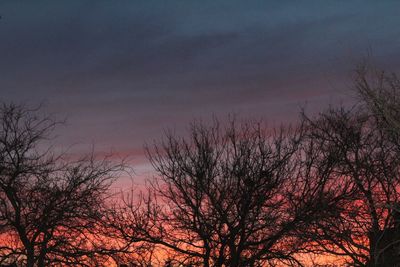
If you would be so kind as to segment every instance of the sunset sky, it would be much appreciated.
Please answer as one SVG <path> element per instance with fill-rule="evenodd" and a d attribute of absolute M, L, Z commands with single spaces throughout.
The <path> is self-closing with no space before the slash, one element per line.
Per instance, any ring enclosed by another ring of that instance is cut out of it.
<path fill-rule="evenodd" d="M 144 176 L 148 166 L 143 154 L 143 144 L 161 138 L 164 129 L 174 129 L 180 133 L 194 117 L 208 120 L 213 114 L 222 118 L 235 113 L 242 118 L 266 119 L 272 125 L 295 120 L 300 107 L 315 112 L 330 104 L 341 102 L 348 103 L 351 96 L 351 72 L 362 59 L 370 55 L 379 67 L 392 71 L 398 71 L 400 67 L 400 1 L 394 1 L 260 1 L 67 1 L 30 1 L 0 0 L 0 101 L 33 105 L 44 103 L 46 111 L 60 118 L 67 118 L 67 125 L 58 129 L 59 141 L 63 146 L 73 145 L 75 152 L 87 151 L 93 144 L 98 152 L 112 150 L 130 157 L 138 176 Z"/>

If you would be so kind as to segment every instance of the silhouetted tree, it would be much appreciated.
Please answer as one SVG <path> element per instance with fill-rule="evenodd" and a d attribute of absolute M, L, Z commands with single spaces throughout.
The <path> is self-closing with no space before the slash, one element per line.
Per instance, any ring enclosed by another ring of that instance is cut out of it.
<path fill-rule="evenodd" d="M 399 261 L 398 254 L 393 252 L 400 242 L 400 229 L 393 212 L 393 208 L 400 202 L 400 179 L 399 175 L 400 159 L 399 151 L 393 133 L 396 123 L 393 116 L 385 111 L 380 112 L 381 108 L 373 106 L 381 102 L 371 103 L 381 93 L 372 88 L 362 89 L 358 86 L 368 86 L 363 78 L 359 77 L 356 84 L 363 94 L 371 95 L 371 99 L 367 98 L 367 105 L 358 105 L 349 109 L 342 108 L 330 109 L 313 119 L 306 118 L 308 131 L 308 138 L 320 149 L 313 161 L 314 169 L 325 173 L 330 184 L 335 185 L 336 189 L 331 191 L 347 195 L 337 207 L 336 213 L 327 219 L 321 218 L 311 229 L 315 230 L 310 237 L 310 245 L 315 245 L 311 251 L 331 254 L 344 257 L 350 266 L 394 266 L 394 262 Z M 344 193 L 343 188 L 349 189 Z"/>
<path fill-rule="evenodd" d="M 364 106 L 368 111 L 370 115 L 374 117 L 379 127 L 385 129 L 389 137 L 400 147 L 400 81 L 395 73 L 389 73 L 377 69 L 367 64 L 363 64 L 356 70 L 355 86 Z"/>
<path fill-rule="evenodd" d="M 168 263 L 188 264 L 194 266 L 273 266 L 279 262 L 293 266 L 301 265 L 295 255 L 302 252 L 303 244 L 297 235 L 305 233 L 309 226 L 327 214 L 331 206 L 330 200 L 324 192 L 325 180 L 315 180 L 316 176 L 309 175 L 312 171 L 308 162 L 303 161 L 303 156 L 313 150 L 302 146 L 303 128 L 277 130 L 270 133 L 258 123 L 245 123 L 238 126 L 233 122 L 226 129 L 216 123 L 209 127 L 199 123 L 192 124 L 189 138 L 181 138 L 168 133 L 165 140 L 148 149 L 149 158 L 158 175 L 150 184 L 148 193 L 139 205 L 133 201 L 126 201 L 125 208 L 114 222 L 116 228 L 127 242 L 147 242 L 165 250 L 163 255 L 169 255 L 173 258 Z"/>
<path fill-rule="evenodd" d="M 100 231 L 103 214 L 106 210 L 105 201 L 109 194 L 108 190 L 117 172 L 122 170 L 122 165 L 112 163 L 106 159 L 98 160 L 91 156 L 71 161 L 55 154 L 52 147 L 45 146 L 57 122 L 48 117 L 41 117 L 36 110 L 30 110 L 22 106 L 4 104 L 0 108 L 0 226 L 1 238 L 0 247 L 0 264 L 15 262 L 19 265 L 26 266 L 52 266 L 69 265 L 85 266 L 98 264 L 96 255 L 100 255 L 105 252 L 105 247 L 99 246 L 105 244 Z"/>

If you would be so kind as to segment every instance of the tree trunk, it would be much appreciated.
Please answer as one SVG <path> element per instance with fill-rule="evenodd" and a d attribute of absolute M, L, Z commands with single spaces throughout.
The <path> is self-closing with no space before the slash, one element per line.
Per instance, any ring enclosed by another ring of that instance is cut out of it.
<path fill-rule="evenodd" d="M 25 266 L 30 267 L 34 267 L 35 261 L 34 253 L 33 250 L 29 250 L 27 254 L 27 265 Z"/>

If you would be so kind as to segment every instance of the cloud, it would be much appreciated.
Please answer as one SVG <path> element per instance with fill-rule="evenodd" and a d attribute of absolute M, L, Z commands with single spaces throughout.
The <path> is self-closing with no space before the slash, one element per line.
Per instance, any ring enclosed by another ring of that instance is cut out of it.
<path fill-rule="evenodd" d="M 315 108 L 319 108 L 326 103 L 340 97 L 348 87 L 346 83 L 349 72 L 357 61 L 371 48 L 379 61 L 390 69 L 397 69 L 399 52 L 397 45 L 400 35 L 397 28 L 400 18 L 397 14 L 400 4 L 394 1 L 382 3 L 363 1 L 290 3 L 283 1 L 272 3 L 265 1 L 143 1 L 37 1 L 30 3 L 15 1 L 0 1 L 0 14 L 4 17 L 0 22 L 0 101 L 47 102 L 49 111 L 69 117 L 69 127 L 63 130 L 64 142 L 99 143 L 122 151 L 141 150 L 143 141 L 159 138 L 164 128 L 171 127 L 181 128 L 194 117 L 206 117 L 213 114 L 242 113 L 246 116 L 258 116 L 284 120 L 296 116 L 296 111 L 306 100 Z"/>

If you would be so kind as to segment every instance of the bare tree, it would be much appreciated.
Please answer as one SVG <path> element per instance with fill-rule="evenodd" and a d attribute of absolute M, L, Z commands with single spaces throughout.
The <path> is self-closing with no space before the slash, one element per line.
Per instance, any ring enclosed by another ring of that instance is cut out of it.
<path fill-rule="evenodd" d="M 320 147 L 320 152 L 316 153 L 318 160 L 314 160 L 315 170 L 328 169 L 329 180 L 336 181 L 338 193 L 344 184 L 352 189 L 352 193 L 342 205 L 337 208 L 337 216 L 333 219 L 319 221 L 316 225 L 314 234 L 311 239 L 316 241 L 313 252 L 324 252 L 345 257 L 351 266 L 393 266 L 400 262 L 400 257 L 396 251 L 400 248 L 399 201 L 400 180 L 399 174 L 400 122 L 399 118 L 400 112 L 399 92 L 400 83 L 395 74 L 388 74 L 363 64 L 356 70 L 355 88 L 362 101 L 350 109 L 339 108 L 335 109 L 330 109 L 313 119 L 305 118 L 307 122 L 309 131 L 308 138 Z"/>
<path fill-rule="evenodd" d="M 312 119 L 305 118 L 308 130 L 308 138 L 319 148 L 319 152 L 314 154 L 313 164 L 317 174 L 324 172 L 329 184 L 333 185 L 331 192 L 342 195 L 341 201 L 336 210 L 329 219 L 322 218 L 313 224 L 311 235 L 304 235 L 310 238 L 309 243 L 314 253 L 327 253 L 344 257 L 350 266 L 393 266 L 399 259 L 393 252 L 400 242 L 399 227 L 398 221 L 392 207 L 399 202 L 400 192 L 400 182 L 399 175 L 400 159 L 397 146 L 387 134 L 386 128 L 381 127 L 380 122 L 365 109 L 358 106 L 347 110 L 343 108 L 331 109 Z M 344 193 L 343 188 L 349 189 Z"/>
<path fill-rule="evenodd" d="M 99 231 L 106 207 L 105 202 L 109 193 L 109 189 L 118 171 L 122 170 L 122 165 L 113 163 L 106 159 L 98 160 L 91 156 L 72 161 L 68 161 L 61 156 L 56 156 L 51 147 L 46 147 L 45 141 L 50 139 L 53 129 L 58 123 L 48 117 L 41 117 L 38 112 L 21 106 L 4 104 L 0 108 L 0 231 L 1 235 L 0 256 L 0 264 L 13 263 L 24 266 L 58 266 L 63 265 L 96 266 L 99 256 L 106 250 L 102 245 L 106 243 Z"/>
<path fill-rule="evenodd" d="M 296 255 L 302 252 L 303 244 L 298 236 L 307 230 L 310 225 L 327 214 L 331 206 L 328 194 L 324 194 L 325 182 L 309 175 L 311 164 L 302 160 L 303 154 L 312 151 L 307 147 L 302 147 L 302 129 L 277 130 L 270 133 L 258 123 L 243 123 L 238 126 L 233 122 L 227 127 L 221 127 L 217 122 L 210 126 L 199 123 L 192 124 L 189 138 L 181 138 L 168 133 L 166 139 L 148 149 L 149 158 L 158 175 L 150 184 L 149 192 L 139 205 L 127 200 L 125 209 L 115 223 L 123 238 L 129 242 L 142 242 L 153 244 L 163 251 L 163 256 L 169 255 L 170 259 L 165 266 L 188 264 L 186 266 L 275 266 L 280 263 L 292 266 L 302 266 Z"/>
<path fill-rule="evenodd" d="M 374 116 L 379 126 L 386 130 L 390 137 L 395 139 L 398 145 L 400 145 L 399 139 L 400 135 L 400 81 L 398 77 L 395 73 L 389 73 L 375 68 L 365 63 L 359 66 L 356 71 L 355 84 L 355 89 L 361 98 L 362 102 L 371 115 Z"/>

